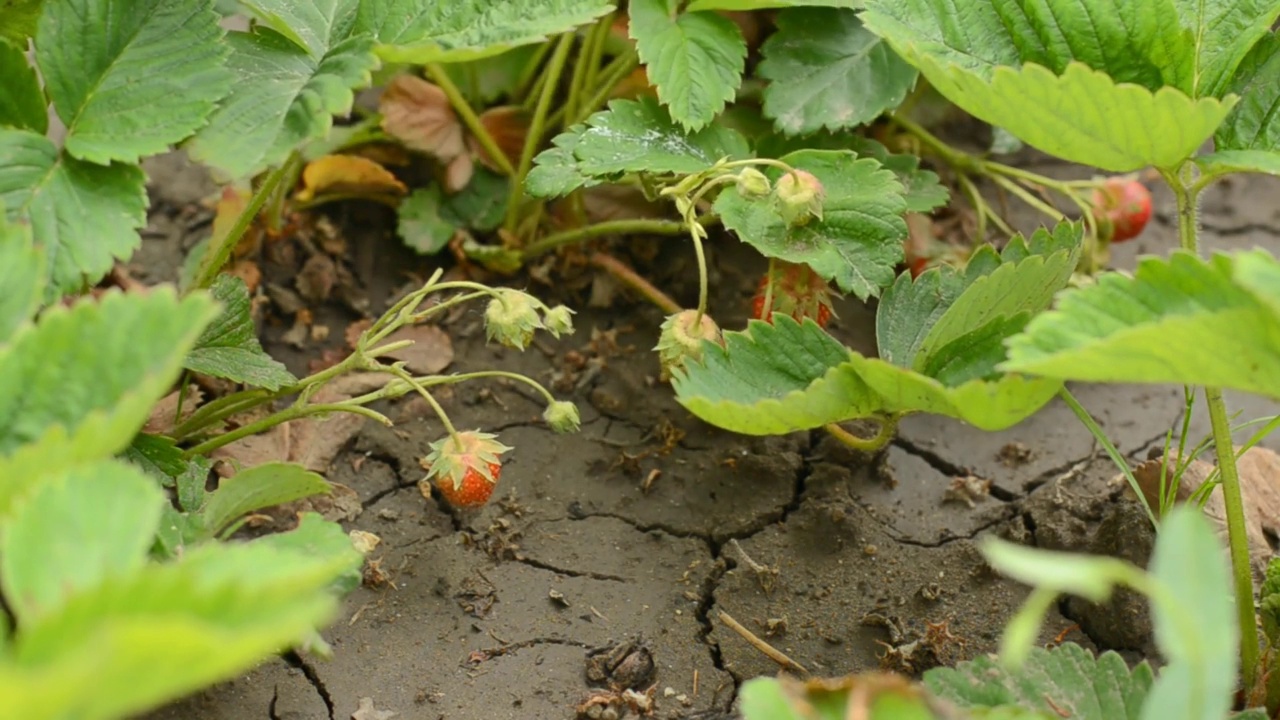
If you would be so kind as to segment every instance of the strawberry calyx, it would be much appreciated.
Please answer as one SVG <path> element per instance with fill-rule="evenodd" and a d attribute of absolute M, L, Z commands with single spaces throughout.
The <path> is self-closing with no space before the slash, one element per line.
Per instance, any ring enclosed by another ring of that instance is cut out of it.
<path fill-rule="evenodd" d="M 475 430 L 458 432 L 456 436 L 449 436 L 430 444 L 431 452 L 419 462 L 428 473 L 427 477 L 437 483 L 450 481 L 456 491 L 461 489 L 468 472 L 473 472 L 492 484 L 498 482 L 494 470 L 501 467 L 500 455 L 513 449 L 496 440 L 496 435 Z"/>

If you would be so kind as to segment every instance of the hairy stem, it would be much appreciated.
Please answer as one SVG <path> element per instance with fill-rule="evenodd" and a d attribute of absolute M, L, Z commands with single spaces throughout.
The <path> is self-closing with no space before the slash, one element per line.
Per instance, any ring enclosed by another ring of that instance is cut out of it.
<path fill-rule="evenodd" d="M 837 423 L 832 423 L 824 426 L 824 430 L 834 438 L 846 446 L 857 451 L 869 453 L 878 451 L 887 445 L 895 436 L 899 419 L 897 415 L 878 417 L 879 426 L 876 434 L 870 438 L 861 438 L 846 430 Z"/>
<path fill-rule="evenodd" d="M 506 217 L 503 228 L 513 234 L 521 216 L 521 206 L 524 198 L 523 183 L 531 167 L 533 158 L 541 144 L 551 102 L 556 93 L 569 51 L 573 45 L 576 36 L 572 31 L 561 36 L 552 54 L 547 71 L 547 81 L 542 87 L 520 158 L 518 167 L 511 180 Z"/>
<path fill-rule="evenodd" d="M 444 67 L 437 63 L 425 65 L 425 70 L 431 79 L 445 94 L 453 109 L 495 164 L 508 176 L 515 176 L 516 172 L 506 155 L 501 149 L 491 134 L 485 129 L 478 116 L 449 76 Z"/>
<path fill-rule="evenodd" d="M 335 412 L 349 412 L 374 419 L 390 427 L 391 421 L 380 413 L 357 404 L 344 402 L 327 404 L 302 404 L 287 408 L 262 419 L 213 438 L 187 450 L 183 454 L 184 459 L 202 455 L 246 437 L 265 432 L 283 423 L 309 416 Z"/>
<path fill-rule="evenodd" d="M 1253 688 L 1258 670 L 1260 649 L 1257 635 L 1252 573 L 1242 496 L 1230 423 L 1221 388 L 1205 387 L 1203 391 L 1210 419 L 1227 523 L 1241 645 L 1241 669 L 1245 688 Z M 1193 185 L 1188 175 L 1189 161 L 1175 172 L 1161 171 L 1174 193 L 1176 201 L 1181 248 L 1198 254 L 1199 210 L 1198 188 L 1203 186 Z"/>

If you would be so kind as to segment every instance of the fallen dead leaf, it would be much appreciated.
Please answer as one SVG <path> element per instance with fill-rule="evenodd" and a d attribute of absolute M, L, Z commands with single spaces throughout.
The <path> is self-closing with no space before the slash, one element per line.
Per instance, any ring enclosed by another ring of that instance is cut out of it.
<path fill-rule="evenodd" d="M 621 185 L 600 185 L 582 191 L 583 206 L 588 219 L 594 223 L 616 220 L 665 217 L 667 209 L 658 203 L 648 200 L 640 188 Z"/>
<path fill-rule="evenodd" d="M 258 265 L 254 262 L 246 258 L 242 258 L 233 262 L 225 271 L 240 278 L 245 284 L 251 296 L 255 294 L 261 283 L 262 277 L 262 273 Z"/>
<path fill-rule="evenodd" d="M 354 350 L 361 335 L 373 325 L 373 319 L 364 318 L 355 321 L 348 325 L 344 333 L 344 337 L 347 347 Z"/>
<path fill-rule="evenodd" d="M 350 530 L 349 535 L 353 544 L 358 551 L 365 555 L 373 551 L 381 543 L 381 538 L 376 534 L 360 530 Z"/>
<path fill-rule="evenodd" d="M 345 412 L 338 412 L 321 419 L 307 418 L 281 424 L 264 433 L 247 437 L 213 451 L 210 457 L 224 461 L 217 464 L 216 469 L 223 478 L 234 475 L 237 466 L 250 467 L 267 462 L 295 462 L 312 471 L 323 474 L 328 472 L 331 464 L 349 440 L 356 435 L 367 420 L 364 416 Z M 319 390 L 311 400 L 316 403 L 333 403 L 352 398 L 380 388 L 385 384 L 388 376 L 378 373 L 359 373 L 343 376 Z"/>
<path fill-rule="evenodd" d="M 394 711 L 377 710 L 372 699 L 367 697 L 359 698 L 357 710 L 351 716 L 351 720 L 387 720 L 399 714 Z"/>
<path fill-rule="evenodd" d="M 303 187 L 294 195 L 299 201 L 308 202 L 319 196 L 330 195 L 353 195 L 365 197 L 399 197 L 407 193 L 407 187 L 383 166 L 367 158 L 353 155 L 336 154 L 323 156 L 307 164 L 302 173 Z"/>
<path fill-rule="evenodd" d="M 177 415 L 180 391 L 174 391 L 157 402 L 142 429 L 143 432 L 154 434 L 164 434 L 172 431 L 177 424 Z M 188 419 L 200 405 L 203 401 L 203 394 L 197 385 L 189 385 L 182 403 L 182 421 Z"/>
<path fill-rule="evenodd" d="M 383 117 L 381 125 L 384 131 L 396 138 L 409 148 L 434 155 L 447 163 L 464 152 L 463 128 L 444 93 L 439 87 L 416 76 L 405 74 L 394 78 L 380 97 L 379 109 Z"/>
<path fill-rule="evenodd" d="M 441 372 L 453 362 L 454 352 L 451 339 L 447 333 L 433 325 L 420 325 L 402 328 L 388 336 L 383 342 L 389 343 L 405 340 L 413 340 L 414 344 L 387 354 L 393 359 L 406 362 L 407 369 L 416 374 L 431 375 Z"/>
<path fill-rule="evenodd" d="M 518 165 L 530 128 L 530 114 L 518 106 L 496 106 L 486 110 L 479 115 L 480 123 L 494 140 L 512 166 Z M 484 166 L 495 172 L 502 172 L 499 167 L 474 137 L 469 137 L 468 142 L 472 151 Z"/>
<path fill-rule="evenodd" d="M 1239 456 L 1237 463 L 1252 565 L 1256 581 L 1261 581 L 1274 554 L 1267 537 L 1280 534 L 1280 455 L 1266 448 L 1254 447 Z M 1175 501 L 1183 504 L 1207 479 L 1216 466 L 1205 461 L 1194 460 L 1188 464 L 1175 494 Z M 1134 468 L 1134 474 L 1149 505 L 1153 508 L 1158 507 L 1161 467 L 1161 459 L 1157 458 L 1143 463 Z M 1211 520 L 1221 537 L 1225 538 L 1227 533 L 1225 508 L 1221 492 L 1215 489 L 1210 495 L 1204 506 L 1204 514 Z M 1167 472 L 1171 474 L 1177 463 L 1175 454 Z"/>
<path fill-rule="evenodd" d="M 314 303 L 322 302 L 328 300 L 337 282 L 337 268 L 333 260 L 326 255 L 318 253 L 307 260 L 299 271 L 294 284 L 303 299 Z"/>

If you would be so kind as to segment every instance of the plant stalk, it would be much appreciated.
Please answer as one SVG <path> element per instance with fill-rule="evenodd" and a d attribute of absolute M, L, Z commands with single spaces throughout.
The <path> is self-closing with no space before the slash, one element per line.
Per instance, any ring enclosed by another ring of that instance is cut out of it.
<path fill-rule="evenodd" d="M 519 221 L 521 207 L 524 196 L 523 183 L 532 165 L 533 158 L 541 144 L 542 136 L 546 127 L 550 104 L 558 89 L 559 82 L 570 50 L 575 40 L 575 33 L 569 32 L 561 36 L 552 54 L 547 71 L 547 83 L 542 87 L 516 171 L 512 174 L 504 229 L 513 234 Z"/>
<path fill-rule="evenodd" d="M 598 223 L 549 235 L 531 243 L 521 252 L 525 260 L 553 251 L 561 247 L 613 234 L 622 235 L 644 234 L 677 236 L 685 233 L 688 229 L 683 222 L 671 220 L 653 219 L 623 219 Z"/>
<path fill-rule="evenodd" d="M 268 174 L 226 235 L 218 240 L 216 246 L 211 244 L 206 250 L 193 281 L 187 289 L 186 294 L 210 287 L 265 204 L 290 173 L 293 162 L 291 157 Z"/>
<path fill-rule="evenodd" d="M 666 294 L 654 286 L 629 267 L 612 256 L 601 252 L 595 252 L 590 259 L 591 264 L 610 273 L 618 280 L 643 296 L 667 314 L 672 315 L 682 311 L 682 307 Z"/>
<path fill-rule="evenodd" d="M 436 62 L 425 66 L 425 70 L 431 79 L 445 94 L 453 109 L 486 152 L 506 175 L 515 176 L 515 170 L 507 157 L 489 132 L 485 129 L 478 116 L 449 76 L 444 68 Z"/>
<path fill-rule="evenodd" d="M 1245 689 L 1254 687 L 1260 658 L 1252 573 L 1242 496 L 1230 423 L 1221 388 L 1204 386 L 1204 394 L 1210 418 L 1227 523 L 1229 545 L 1240 635 L 1241 671 Z M 1189 161 L 1175 172 L 1161 171 L 1176 197 L 1181 248 L 1198 255 L 1198 188 L 1190 183 L 1186 173 Z"/>

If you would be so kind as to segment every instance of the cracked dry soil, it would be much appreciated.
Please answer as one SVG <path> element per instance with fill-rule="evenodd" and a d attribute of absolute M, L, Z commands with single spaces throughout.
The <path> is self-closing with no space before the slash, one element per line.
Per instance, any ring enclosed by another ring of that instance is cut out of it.
<path fill-rule="evenodd" d="M 580 434 L 553 436 L 539 421 L 542 406 L 523 388 L 499 382 L 466 384 L 440 397 L 457 425 L 499 431 L 512 452 L 493 502 L 478 512 L 457 513 L 418 492 L 419 459 L 444 431 L 420 402 L 408 400 L 388 408 L 394 429 L 368 424 L 332 465 L 329 478 L 356 491 L 364 510 L 345 526 L 377 533 L 383 542 L 371 556 L 391 582 L 354 591 L 325 635 L 335 653 L 328 661 L 291 654 L 148 716 L 154 720 L 271 718 L 305 720 L 394 717 L 439 719 L 572 718 L 582 703 L 625 688 L 652 690 L 655 718 L 732 718 L 737 689 L 744 680 L 780 669 L 721 620 L 724 612 L 814 673 L 835 675 L 887 666 L 913 673 L 995 650 L 1002 627 L 1027 594 L 1025 588 L 991 573 L 974 543 L 987 532 L 1046 548 L 1112 553 L 1144 564 L 1152 536 L 1139 510 L 1111 483 L 1116 471 L 1064 405 L 1056 401 L 1021 426 L 989 434 L 942 418 L 910 417 L 889 449 L 874 458 L 853 453 L 819 433 L 755 439 L 722 432 L 691 417 L 654 378 L 657 310 L 621 300 L 610 308 L 581 311 L 576 336 L 518 353 L 485 346 L 477 309 L 447 326 L 456 346 L 452 372 L 501 367 L 550 383 L 570 351 L 594 361 L 599 370 L 560 396 L 577 401 L 584 418 Z M 153 217 L 147 245 L 134 264 L 135 276 L 151 281 L 208 229 L 191 207 L 211 189 L 177 158 L 152 164 Z M 1182 416 L 1180 388 L 1082 386 L 1075 390 L 1125 454 L 1141 459 Z M 1206 245 L 1218 248 L 1279 247 L 1274 181 L 1254 180 L 1213 189 L 1205 204 Z M 1060 638 L 1155 659 L 1141 602 L 1123 594 L 1106 609 L 1064 599 L 1047 620 L 1040 642 Z M 385 216 L 344 218 L 334 215 L 350 234 L 350 262 L 376 313 L 411 269 L 432 267 L 398 247 Z M 712 246 L 714 314 L 725 328 L 742 328 L 760 261 L 730 239 Z M 1116 249 L 1116 265 L 1132 267 L 1135 254 L 1165 252 L 1176 243 L 1169 196 L 1157 192 L 1158 216 L 1141 240 Z M 656 281 L 692 302 L 692 268 L 681 243 L 661 245 Z M 832 332 L 859 350 L 871 349 L 871 310 L 845 302 Z M 283 327 L 267 327 L 266 348 L 300 371 L 326 348 L 321 343 L 301 351 L 279 341 Z M 1269 402 L 1237 395 L 1229 400 L 1245 419 L 1277 412 Z M 357 316 L 333 303 L 317 310 L 317 320 L 340 329 Z M 1208 420 L 1195 415 L 1192 431 L 1205 433 Z"/>

